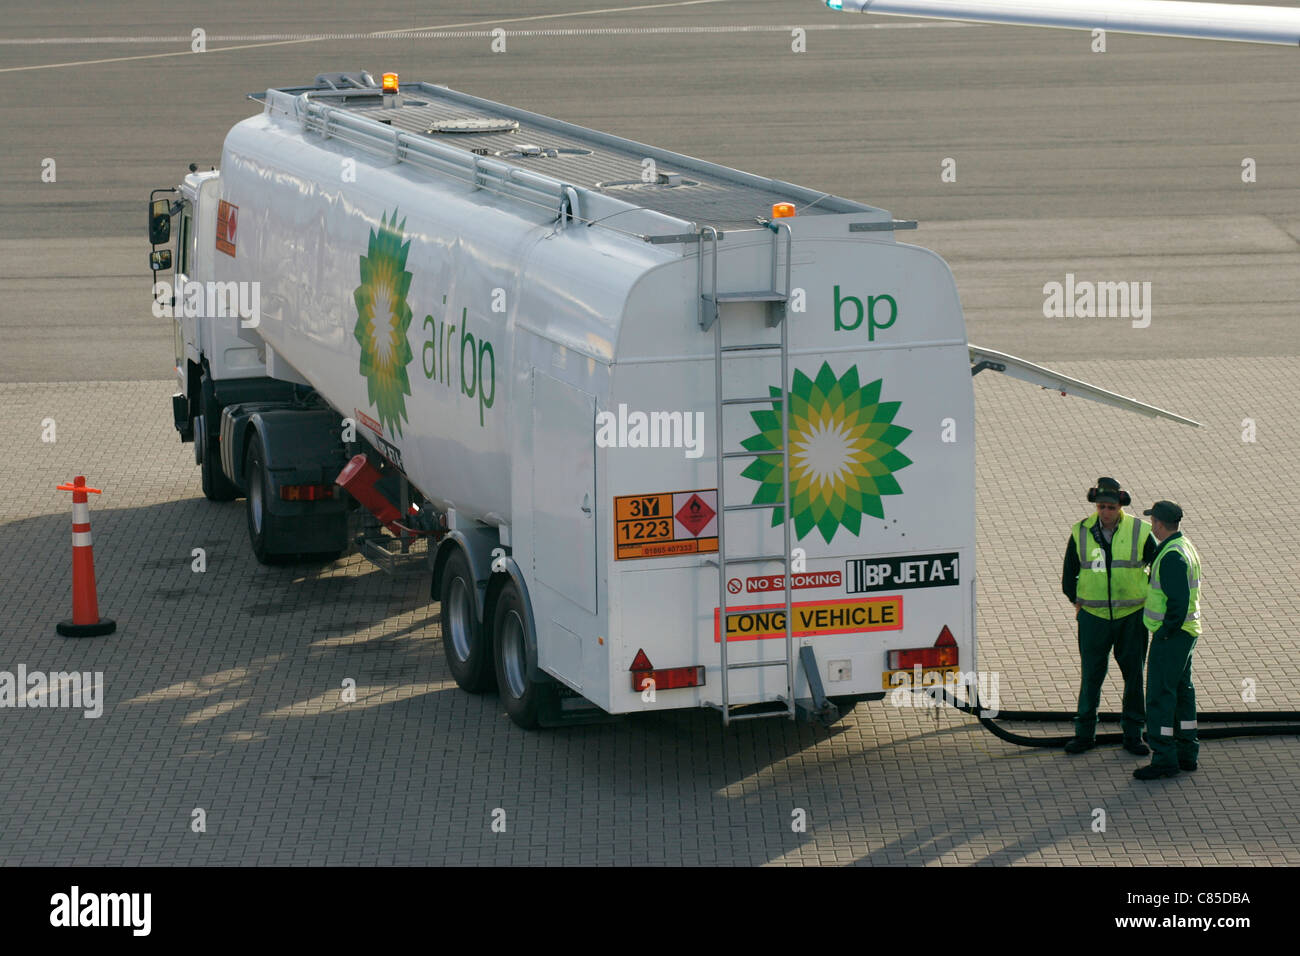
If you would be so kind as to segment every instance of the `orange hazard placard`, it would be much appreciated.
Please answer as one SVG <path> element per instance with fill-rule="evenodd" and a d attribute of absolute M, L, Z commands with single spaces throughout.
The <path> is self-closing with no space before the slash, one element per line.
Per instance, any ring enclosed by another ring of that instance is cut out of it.
<path fill-rule="evenodd" d="M 717 551 L 717 489 L 700 489 L 688 491 L 620 496 L 614 497 L 615 560 L 657 557 Z"/>
<path fill-rule="evenodd" d="M 901 630 L 903 626 L 903 599 L 900 595 L 876 598 L 827 600 L 793 603 L 794 616 L 793 633 L 794 637 L 891 630 Z M 727 642 L 759 639 L 784 638 L 786 632 L 785 607 L 781 605 L 727 607 Z M 715 643 L 719 641 L 719 611 L 715 608 L 714 617 Z"/>
<path fill-rule="evenodd" d="M 215 248 L 233 258 L 236 254 L 236 236 L 238 225 L 238 206 L 230 203 L 225 200 L 220 200 L 218 206 Z"/>

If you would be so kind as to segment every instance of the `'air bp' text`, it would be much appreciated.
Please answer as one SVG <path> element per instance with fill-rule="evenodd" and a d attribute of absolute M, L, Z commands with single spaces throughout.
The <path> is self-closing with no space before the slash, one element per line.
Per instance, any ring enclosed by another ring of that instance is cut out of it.
<path fill-rule="evenodd" d="M 428 337 L 422 346 L 422 367 L 426 378 L 454 388 L 458 377 L 460 393 L 470 399 L 477 398 L 480 427 L 485 425 L 485 410 L 494 407 L 496 386 L 495 351 L 487 336 L 485 327 L 478 329 L 478 338 L 470 331 L 468 309 L 463 307 L 458 333 L 456 324 L 447 317 L 440 320 L 431 315 L 424 316 L 423 328 L 428 330 Z M 446 295 L 442 302 L 446 306 Z"/>
<path fill-rule="evenodd" d="M 899 596 L 883 597 L 802 602 L 792 604 L 794 615 L 793 636 L 815 636 L 903 629 L 903 598 Z M 786 633 L 785 606 L 781 604 L 743 607 L 729 607 L 727 615 L 728 642 L 758 639 L 783 638 Z M 720 641 L 718 611 L 715 607 L 714 621 L 715 643 Z"/>

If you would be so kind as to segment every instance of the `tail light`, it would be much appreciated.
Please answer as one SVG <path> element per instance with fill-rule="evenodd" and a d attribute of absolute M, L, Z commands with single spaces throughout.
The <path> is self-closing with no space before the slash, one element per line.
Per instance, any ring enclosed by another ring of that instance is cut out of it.
<path fill-rule="evenodd" d="M 701 665 L 659 669 L 654 669 L 642 648 L 635 657 L 631 668 L 632 690 L 639 693 L 652 686 L 656 691 L 701 686 L 705 685 L 705 668 Z M 647 679 L 654 682 L 646 685 Z"/>
<path fill-rule="evenodd" d="M 934 646 L 925 648 L 895 649 L 887 651 L 887 668 L 891 670 L 911 669 L 917 666 L 925 668 L 938 667 L 950 667 L 959 665 L 959 649 L 949 628 L 945 625 Z"/>
<path fill-rule="evenodd" d="M 887 665 L 890 670 L 910 669 L 918 665 L 928 668 L 933 667 L 956 666 L 958 662 L 958 647 L 931 647 L 928 648 L 888 650 Z"/>
<path fill-rule="evenodd" d="M 333 499 L 335 495 L 335 486 L 331 484 L 287 484 L 280 487 L 279 495 L 282 500 L 291 501 L 316 501 Z"/>

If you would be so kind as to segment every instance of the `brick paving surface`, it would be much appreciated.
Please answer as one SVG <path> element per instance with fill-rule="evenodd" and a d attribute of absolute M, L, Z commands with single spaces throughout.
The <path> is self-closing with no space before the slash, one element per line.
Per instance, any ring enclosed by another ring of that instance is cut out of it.
<path fill-rule="evenodd" d="M 247 546 L 243 503 L 213 504 L 202 499 L 190 447 L 177 444 L 170 422 L 169 382 L 0 384 L 0 596 L 0 671 L 103 671 L 104 715 L 90 720 L 74 709 L 0 708 L 0 864 L 614 864 L 1271 865 L 1300 863 L 1300 738 L 1247 738 L 1203 744 L 1200 771 L 1148 785 L 1130 777 L 1139 760 L 1112 746 L 1077 757 L 1005 744 L 959 713 L 865 703 L 834 729 L 756 720 L 724 731 L 713 712 L 677 712 L 528 735 L 509 722 L 495 697 L 463 694 L 447 672 L 427 579 L 391 579 L 355 555 L 318 567 L 260 567 Z M 1206 633 L 1196 650 L 1195 677 L 1201 710 L 1298 708 L 1297 589 L 1281 544 L 1300 518 L 1292 469 L 1300 453 L 1294 410 L 1300 361 L 1292 357 L 1053 363 L 1063 371 L 1200 419 L 1203 430 L 1156 422 L 983 373 L 977 380 L 980 668 L 998 672 L 1003 708 L 1071 710 L 1079 676 L 1072 616 L 1059 592 L 1060 561 L 1069 524 L 1088 511 L 1082 492 L 1101 473 L 1120 477 L 1140 508 L 1168 496 L 1188 510 L 1184 529 L 1203 555 Z M 57 638 L 52 625 L 69 613 L 68 499 L 53 487 L 80 472 L 106 493 L 91 502 L 101 611 L 119 621 L 116 635 L 89 641 Z M 1066 735 L 1067 724 L 1017 725 L 1023 734 Z M 1102 709 L 1119 709 L 1119 686 L 1108 680 Z M 40 441 L 45 418 L 56 420 L 57 442 Z M 356 703 L 341 702 L 344 679 L 356 680 Z M 205 549 L 206 572 L 192 571 L 193 548 Z M 1241 441 L 1244 418 L 1256 422 L 1256 442 Z M 792 832 L 794 810 L 806 811 L 807 832 Z M 1242 702 L 1245 680 L 1254 681 L 1256 702 Z M 192 830 L 196 810 L 206 814 L 206 833 Z M 491 829 L 495 810 L 504 811 L 505 833 Z M 1105 810 L 1105 832 L 1093 832 L 1096 809 Z"/>

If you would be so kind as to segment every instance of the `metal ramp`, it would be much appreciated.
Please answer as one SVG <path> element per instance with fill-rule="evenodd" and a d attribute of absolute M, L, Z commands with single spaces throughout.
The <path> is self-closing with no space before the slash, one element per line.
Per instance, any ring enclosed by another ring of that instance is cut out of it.
<path fill-rule="evenodd" d="M 770 289 L 721 293 L 718 288 L 718 234 L 715 228 L 706 225 L 698 234 L 699 322 L 702 330 L 714 332 L 715 401 L 718 513 L 718 595 L 721 666 L 721 701 L 706 704 L 721 711 L 724 727 L 733 721 L 771 717 L 796 718 L 795 688 L 796 664 L 794 654 L 792 600 L 792 560 L 788 397 L 789 375 L 789 344 L 786 306 L 790 295 L 792 238 L 789 226 L 776 220 L 764 224 L 772 233 Z M 727 640 L 728 610 L 728 568 L 736 565 L 768 563 L 779 560 L 784 570 L 785 626 L 785 659 L 731 661 Z M 769 404 L 779 404 L 782 424 L 781 448 L 776 451 L 725 450 L 723 410 L 730 406 Z M 778 455 L 782 461 L 783 495 L 781 502 L 728 504 L 725 467 L 727 460 Z M 727 549 L 726 518 L 729 513 L 783 507 L 783 554 L 730 555 Z M 738 353 L 779 352 L 782 396 L 724 397 L 724 360 Z M 728 675 L 734 670 L 784 666 L 786 674 L 786 692 L 778 698 L 784 709 L 733 714 Z M 765 303 L 767 328 L 780 327 L 780 343 L 723 344 L 723 330 L 729 306 L 751 302 Z M 785 249 L 784 285 L 778 287 L 778 269 L 783 236 Z M 711 258 L 711 284 L 705 285 L 705 255 Z"/>

